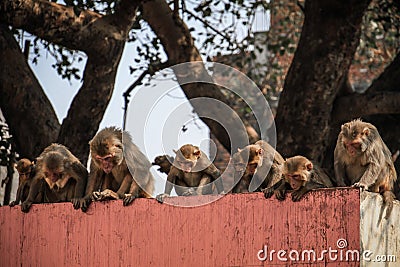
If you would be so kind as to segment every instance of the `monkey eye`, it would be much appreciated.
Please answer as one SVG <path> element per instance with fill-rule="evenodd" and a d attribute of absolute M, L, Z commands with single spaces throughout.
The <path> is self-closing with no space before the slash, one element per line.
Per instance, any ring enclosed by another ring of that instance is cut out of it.
<path fill-rule="evenodd" d="M 178 161 L 178 162 L 181 166 L 190 167 L 190 169 L 193 165 L 193 162 L 187 161 Z"/>
<path fill-rule="evenodd" d="M 294 174 L 290 175 L 291 174 L 287 175 L 294 180 L 298 181 L 302 181 L 301 176 L 298 174 Z"/>
<path fill-rule="evenodd" d="M 101 161 L 110 162 L 111 160 L 115 155 L 115 153 L 112 153 L 107 155 L 102 157 L 98 155 L 94 156 L 97 157 L 95 158 Z"/>
<path fill-rule="evenodd" d="M 357 135 L 358 134 L 356 130 L 353 130 L 351 136 L 352 134 L 352 136 L 354 139 Z"/>

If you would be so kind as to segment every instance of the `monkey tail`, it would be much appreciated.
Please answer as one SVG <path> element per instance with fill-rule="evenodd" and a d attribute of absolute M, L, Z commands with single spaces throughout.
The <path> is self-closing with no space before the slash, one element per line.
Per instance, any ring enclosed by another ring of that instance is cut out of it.
<path fill-rule="evenodd" d="M 383 192 L 383 199 L 384 203 L 387 208 L 386 212 L 385 219 L 387 219 L 389 218 L 391 213 L 393 209 L 393 203 L 395 199 L 395 196 L 393 192 L 391 191 L 387 191 Z"/>

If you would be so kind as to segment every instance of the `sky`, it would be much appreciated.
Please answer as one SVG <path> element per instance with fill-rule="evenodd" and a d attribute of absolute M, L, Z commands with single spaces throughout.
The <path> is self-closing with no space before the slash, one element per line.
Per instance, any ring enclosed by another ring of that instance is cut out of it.
<path fill-rule="evenodd" d="M 128 110 L 126 129 L 132 136 L 135 143 L 151 162 L 156 156 L 165 154 L 174 155 L 172 149 L 176 149 L 184 144 L 189 143 L 199 146 L 207 155 L 209 151 L 209 129 L 201 120 L 193 118 L 192 108 L 180 88 L 175 82 L 155 77 L 156 86 L 138 86 L 131 94 Z M 70 81 L 62 79 L 51 66 L 54 62 L 53 57 L 43 54 L 36 65 L 29 62 L 32 69 L 53 106 L 60 122 L 60 124 L 67 114 L 69 106 L 82 83 L 76 80 Z M 129 66 L 133 60 L 135 51 L 132 45 L 126 44 L 117 74 L 114 92 L 109 105 L 105 113 L 99 129 L 110 126 L 116 126 L 122 128 L 123 122 L 123 108 L 124 104 L 123 93 L 137 79 L 129 74 Z M 152 172 L 156 179 L 156 194 L 163 192 L 166 175 L 159 173 L 154 166 Z M 182 131 L 183 124 L 187 126 L 187 131 Z M 85 59 L 80 65 L 83 72 Z M 166 140 L 174 141 L 165 146 Z M 168 94 L 162 93 L 169 87 Z"/>
<path fill-rule="evenodd" d="M 134 142 L 148 158 L 151 162 L 156 156 L 165 154 L 174 155 L 172 149 L 176 149 L 185 144 L 190 143 L 198 146 L 209 156 L 210 145 L 215 146 L 209 138 L 209 129 L 192 111 L 193 109 L 177 84 L 168 79 L 159 76 L 154 79 L 156 86 L 139 86 L 132 92 L 128 109 L 127 123 L 126 130 L 131 133 Z M 50 100 L 61 124 L 67 113 L 71 102 L 81 85 L 81 81 L 74 80 L 70 81 L 62 79 L 51 66 L 55 61 L 50 55 L 42 54 L 37 64 L 29 63 L 39 82 Z M 109 126 L 123 127 L 123 109 L 124 103 L 123 94 L 137 78 L 130 74 L 129 66 L 133 65 L 136 51 L 136 47 L 129 42 L 125 47 L 118 69 L 113 96 L 101 122 L 99 130 Z M 269 13 L 255 11 L 257 15 L 252 26 L 253 31 L 267 30 L 269 26 Z M 154 166 L 152 172 L 156 179 L 156 194 L 163 192 L 166 175 L 159 173 Z M 248 31 L 244 28 L 237 28 L 238 38 L 243 38 Z M 86 59 L 76 65 L 81 69 L 80 75 L 82 76 Z M 182 125 L 186 126 L 187 131 L 182 131 Z M 231 18 L 227 17 L 227 23 L 231 23 Z"/>

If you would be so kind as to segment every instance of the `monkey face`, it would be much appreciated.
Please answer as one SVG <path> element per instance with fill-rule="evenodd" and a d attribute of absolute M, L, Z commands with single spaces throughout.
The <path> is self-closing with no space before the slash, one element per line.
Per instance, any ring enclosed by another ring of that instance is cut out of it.
<path fill-rule="evenodd" d="M 285 174 L 286 180 L 290 185 L 293 190 L 299 190 L 306 182 L 300 174 Z"/>
<path fill-rule="evenodd" d="M 112 153 L 102 157 L 98 155 L 95 156 L 95 158 L 99 165 L 103 170 L 107 174 L 111 172 L 115 164 L 114 163 L 114 159 L 115 153 Z"/>
<path fill-rule="evenodd" d="M 21 180 L 25 180 L 29 179 L 34 165 L 30 160 L 24 158 L 20 160 L 19 160 L 15 166 L 19 174 L 19 179 Z"/>
<path fill-rule="evenodd" d="M 180 169 L 187 173 L 191 172 L 193 167 L 194 167 L 197 161 L 198 160 L 194 161 L 181 159 L 182 160 L 177 160 L 177 162 L 179 166 Z"/>
<path fill-rule="evenodd" d="M 359 120 L 355 120 L 345 124 L 341 128 L 341 140 L 342 144 L 350 157 L 356 157 L 362 154 L 367 148 L 370 141 L 370 137 L 371 129 L 367 126 L 370 125 Z"/>
<path fill-rule="evenodd" d="M 18 171 L 19 175 L 19 179 L 22 180 L 28 180 L 30 178 L 31 170 L 29 169 L 27 170 L 23 171 L 25 170 Z"/>
<path fill-rule="evenodd" d="M 44 172 L 45 178 L 49 180 L 53 183 L 57 182 L 57 180 L 61 179 L 63 175 L 63 172 L 59 170 L 54 171 L 50 170 L 49 170 L 45 168 Z"/>
<path fill-rule="evenodd" d="M 102 169 L 106 174 L 110 173 L 115 166 L 119 166 L 123 160 L 123 154 L 122 145 L 121 141 L 117 138 L 113 136 L 108 136 L 103 138 L 101 134 L 99 137 L 95 137 L 90 143 L 91 156 L 97 166 Z"/>
<path fill-rule="evenodd" d="M 234 154 L 232 158 L 234 163 L 235 170 L 238 172 L 245 172 L 245 175 L 254 175 L 258 167 L 262 165 L 264 150 L 258 146 L 256 145 L 249 145 L 242 149 L 238 149 L 238 152 Z"/>
<path fill-rule="evenodd" d="M 176 162 L 178 168 L 187 173 L 192 172 L 192 170 L 196 165 L 198 160 L 201 156 L 201 152 L 197 146 L 189 145 L 184 145 L 177 151 L 173 150 L 176 154 L 175 162 Z"/>
<path fill-rule="evenodd" d="M 289 183 L 293 190 L 299 190 L 303 186 L 310 180 L 311 172 L 313 168 L 313 163 L 306 158 L 302 156 L 296 156 L 286 160 L 283 165 L 283 174 L 287 183 Z"/>
<path fill-rule="evenodd" d="M 44 178 L 46 182 L 52 190 L 56 185 L 58 189 L 59 188 L 63 188 L 66 184 L 68 182 L 69 178 L 68 174 L 64 172 L 65 171 L 61 168 L 57 169 L 50 169 L 45 166 L 44 165 L 43 172 Z"/>

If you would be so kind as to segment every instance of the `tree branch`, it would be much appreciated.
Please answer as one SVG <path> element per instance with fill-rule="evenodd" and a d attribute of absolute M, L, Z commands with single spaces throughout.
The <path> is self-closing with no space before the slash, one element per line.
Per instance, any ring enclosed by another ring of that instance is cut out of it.
<path fill-rule="evenodd" d="M 377 93 L 354 94 L 346 96 L 341 97 L 336 99 L 332 113 L 332 120 L 336 122 L 342 123 L 348 121 L 352 119 L 371 115 L 382 114 L 396 114 L 400 113 L 400 92 L 375 92 Z"/>
<path fill-rule="evenodd" d="M 33 159 L 39 155 L 45 147 L 56 140 L 60 126 L 55 112 L 35 76 L 28 65 L 20 48 L 8 26 L 0 24 L 0 67 L 0 86 L 0 106 L 8 124 L 17 146 L 17 150 L 21 157 L 25 157 Z"/>
<path fill-rule="evenodd" d="M 222 144 L 230 152 L 235 150 L 239 147 L 243 147 L 248 142 L 248 138 L 245 128 L 239 130 L 235 122 L 239 119 L 237 114 L 233 111 L 229 112 L 221 110 L 221 106 L 217 106 L 214 102 L 207 105 L 204 101 L 200 104 L 192 99 L 201 98 L 208 98 L 217 100 L 230 106 L 230 103 L 219 87 L 214 83 L 212 78 L 207 72 L 203 64 L 194 64 L 192 65 L 185 65 L 185 67 L 178 67 L 173 69 L 178 81 L 182 88 L 186 96 L 190 101 L 196 112 Z M 164 0 L 151 0 L 143 3 L 143 18 L 147 21 L 154 32 L 159 38 L 168 57 L 168 60 L 172 65 L 182 63 L 198 61 L 202 61 L 201 55 L 195 46 L 192 38 L 186 24 L 182 21 L 180 17 L 174 16 L 173 12 Z M 226 128 L 232 129 L 236 131 L 227 133 Z M 232 146 L 231 139 L 238 141 Z M 204 81 L 202 83 L 192 81 Z"/>

